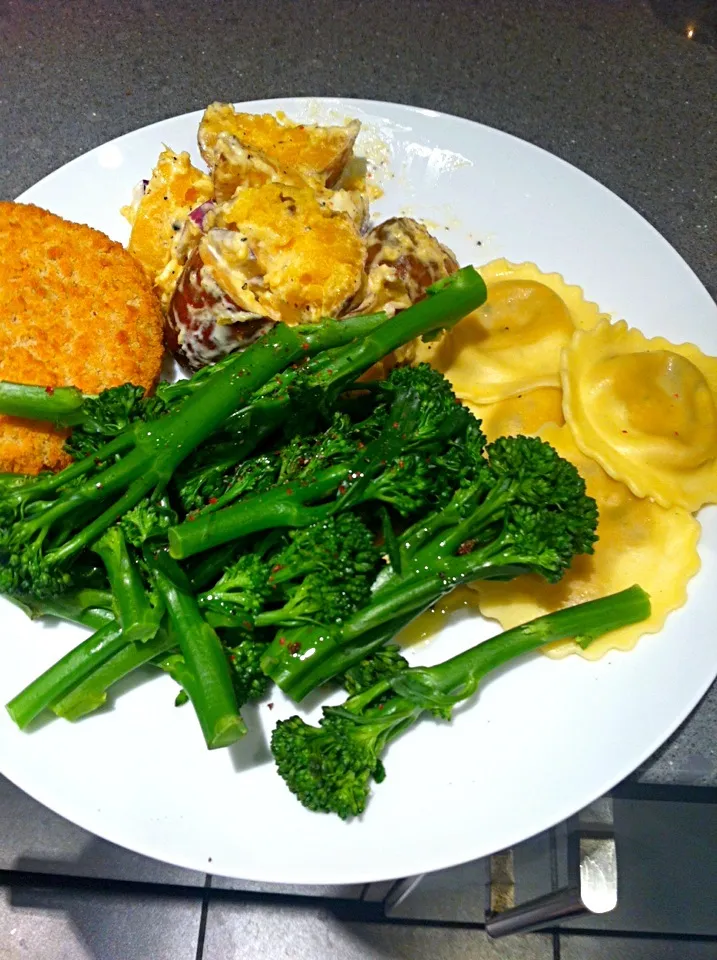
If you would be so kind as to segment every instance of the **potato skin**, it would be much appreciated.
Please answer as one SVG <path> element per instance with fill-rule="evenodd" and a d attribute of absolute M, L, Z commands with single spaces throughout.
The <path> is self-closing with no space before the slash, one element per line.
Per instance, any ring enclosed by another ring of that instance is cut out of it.
<path fill-rule="evenodd" d="M 391 218 L 376 226 L 367 236 L 367 253 L 366 270 L 369 274 L 372 269 L 384 265 L 394 269 L 411 302 L 415 303 L 425 295 L 426 288 L 435 282 L 457 271 L 458 263 L 452 252 L 431 235 L 423 225 L 410 218 Z"/>
<path fill-rule="evenodd" d="M 182 367 L 189 372 L 194 372 L 205 366 L 216 362 L 235 350 L 244 349 L 271 329 L 275 324 L 267 318 L 258 318 L 241 309 L 218 285 L 202 260 L 199 249 L 195 249 L 185 265 L 170 302 L 165 323 L 165 343 Z"/>

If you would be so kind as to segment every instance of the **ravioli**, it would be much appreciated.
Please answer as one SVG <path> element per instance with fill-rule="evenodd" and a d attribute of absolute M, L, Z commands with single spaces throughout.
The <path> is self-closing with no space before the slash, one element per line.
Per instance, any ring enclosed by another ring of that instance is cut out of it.
<path fill-rule="evenodd" d="M 492 403 L 542 387 L 558 388 L 560 384 L 560 354 L 570 341 L 576 329 L 590 329 L 604 316 L 596 305 L 585 300 L 581 288 L 567 284 L 559 274 L 545 274 L 533 263 L 512 264 L 503 258 L 478 268 L 489 290 L 486 304 L 465 318 L 435 344 L 417 344 L 415 360 L 428 362 L 446 376 L 461 399 L 481 404 Z"/>
<path fill-rule="evenodd" d="M 508 582 L 477 582 L 471 585 L 478 592 L 480 611 L 486 616 L 498 620 L 503 628 L 507 629 L 549 612 L 616 592 L 637 583 L 651 596 L 652 612 L 648 620 L 613 632 L 595 641 L 584 651 L 572 640 L 559 641 L 546 650 L 549 655 L 560 658 L 574 651 L 591 660 L 598 659 L 611 649 L 630 650 L 643 634 L 659 632 L 668 614 L 685 604 L 687 583 L 699 571 L 700 563 L 697 547 L 701 526 L 690 513 L 681 507 L 664 508 L 652 501 L 635 497 L 625 485 L 613 479 L 595 462 L 580 452 L 567 426 L 546 425 L 538 434 L 575 465 L 586 482 L 587 493 L 596 499 L 599 511 L 598 536 L 594 554 L 577 556 L 569 571 L 558 584 L 550 584 L 533 574 Z"/>
<path fill-rule="evenodd" d="M 651 497 L 663 507 L 680 506 L 693 512 L 706 503 L 717 502 L 717 358 L 708 356 L 691 343 L 673 344 L 661 337 L 649 339 L 622 320 L 617 323 L 601 322 L 593 331 L 576 333 L 562 360 L 564 415 L 581 450 L 599 463 L 614 478 L 625 482 L 637 497 Z"/>
<path fill-rule="evenodd" d="M 554 423 L 560 426 L 564 423 L 562 408 L 562 390 L 552 387 L 543 387 L 489 404 L 475 404 L 465 400 L 465 404 L 482 423 L 482 428 L 487 440 L 491 442 L 501 436 L 514 436 L 522 434 L 535 434 L 545 423 Z"/>

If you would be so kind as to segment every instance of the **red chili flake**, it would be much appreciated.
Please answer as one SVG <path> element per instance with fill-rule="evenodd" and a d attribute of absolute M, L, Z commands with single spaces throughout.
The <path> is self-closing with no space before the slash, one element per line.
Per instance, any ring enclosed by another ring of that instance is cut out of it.
<path fill-rule="evenodd" d="M 293 655 L 299 653 L 301 649 L 301 643 L 298 641 L 292 641 L 288 646 L 288 651 Z"/>
<path fill-rule="evenodd" d="M 230 661 L 232 662 L 236 662 L 236 656 L 235 654 L 231 654 L 230 657 Z"/>
<path fill-rule="evenodd" d="M 362 441 L 358 441 L 357 446 L 358 449 L 361 450 L 365 449 L 365 445 Z"/>
<path fill-rule="evenodd" d="M 275 564 L 271 569 L 272 574 L 277 572 L 283 569 L 283 565 L 277 564 Z"/>
<path fill-rule="evenodd" d="M 403 469 L 405 467 L 405 463 L 404 460 L 399 460 L 399 461 L 398 465 L 400 469 Z"/>
<path fill-rule="evenodd" d="M 213 496 L 209 498 L 208 499 L 208 504 L 213 505 L 217 503 L 219 499 Z"/>
<path fill-rule="evenodd" d="M 55 392 L 55 388 L 51 386 L 46 386 L 45 391 L 48 395 L 52 396 Z"/>
<path fill-rule="evenodd" d="M 379 704 L 378 707 L 379 711 L 380 710 L 384 709 L 384 704 Z"/>
<path fill-rule="evenodd" d="M 289 496 L 293 495 L 293 489 L 289 488 L 287 488 L 285 492 L 287 493 L 285 494 Z"/>
<path fill-rule="evenodd" d="M 274 706 L 274 704 L 275 703 L 271 702 L 267 704 L 267 706 L 269 710 L 273 710 Z"/>
<path fill-rule="evenodd" d="M 196 514 L 192 513 L 188 515 L 187 520 L 191 522 L 196 520 L 197 518 Z"/>
<path fill-rule="evenodd" d="M 310 349 L 309 343 L 307 342 L 305 342 L 301 344 L 301 349 L 307 351 Z"/>
<path fill-rule="evenodd" d="M 475 540 L 468 540 L 461 544 L 456 552 L 458 556 L 463 556 L 469 554 L 473 549 L 475 545 Z"/>
<path fill-rule="evenodd" d="M 392 426 L 394 429 L 398 429 L 399 425 L 399 423 L 398 422 L 394 422 L 392 425 Z"/>
<path fill-rule="evenodd" d="M 286 645 L 286 640 L 283 636 L 279 638 L 279 644 L 283 646 L 284 645 Z"/>
<path fill-rule="evenodd" d="M 679 394 L 678 393 L 674 393 L 676 394 L 673 394 L 674 398 L 678 399 L 679 398 Z"/>
<path fill-rule="evenodd" d="M 679 432 L 678 431 L 674 431 L 674 435 L 677 437 L 679 436 Z"/>
<path fill-rule="evenodd" d="M 247 620 L 246 620 L 242 622 L 242 624 L 243 628 L 247 630 L 252 630 L 253 626 L 251 622 Z"/>
<path fill-rule="evenodd" d="M 628 431 L 624 429 L 622 431 L 623 434 L 627 434 Z"/>

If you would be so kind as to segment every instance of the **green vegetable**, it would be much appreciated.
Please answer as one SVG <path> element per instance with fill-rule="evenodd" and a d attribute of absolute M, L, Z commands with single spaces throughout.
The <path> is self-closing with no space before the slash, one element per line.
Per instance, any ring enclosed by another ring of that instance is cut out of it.
<path fill-rule="evenodd" d="M 372 687 L 379 682 L 394 676 L 408 668 L 408 662 L 401 653 L 401 648 L 395 644 L 390 644 L 370 654 L 346 671 L 341 681 L 348 694 L 352 697 Z"/>
<path fill-rule="evenodd" d="M 157 632 L 161 616 L 161 608 L 152 605 L 145 587 L 136 559 L 131 556 L 122 529 L 116 525 L 107 530 L 94 545 L 94 550 L 102 560 L 105 566 L 113 598 L 113 604 L 118 624 L 127 642 L 150 640 Z"/>
<path fill-rule="evenodd" d="M 298 716 L 278 723 L 271 744 L 279 773 L 304 806 L 313 811 L 334 812 L 343 820 L 363 813 L 373 781 L 379 783 L 386 777 L 382 758 L 389 743 L 412 726 L 425 712 L 449 721 L 454 705 L 473 696 L 484 677 L 492 670 L 513 659 L 546 644 L 569 637 L 579 637 L 585 645 L 609 631 L 645 620 L 650 614 L 650 598 L 640 587 L 634 586 L 619 593 L 549 614 L 492 638 L 436 666 L 409 668 L 388 676 L 347 700 L 341 707 L 325 707 L 319 727 L 310 726 Z"/>
<path fill-rule="evenodd" d="M 94 670 L 65 694 L 55 699 L 49 706 L 57 716 L 71 721 L 75 721 L 104 705 L 107 699 L 107 690 L 114 684 L 137 669 L 171 650 L 175 641 L 166 629 L 160 628 L 153 638 L 141 643 L 127 643 Z"/>
<path fill-rule="evenodd" d="M 356 516 L 348 513 L 320 521 L 310 527 L 292 531 L 287 545 L 271 555 L 269 583 L 271 591 L 263 605 L 265 609 L 254 616 L 254 624 L 259 627 L 275 625 L 290 626 L 304 622 L 337 623 L 346 619 L 369 600 L 371 584 L 375 578 L 380 560 L 379 550 L 374 546 L 372 531 Z M 283 605 L 276 609 L 269 608 L 269 602 L 283 601 Z"/>
<path fill-rule="evenodd" d="M 63 697 L 74 687 L 126 645 L 118 624 L 112 620 L 102 626 L 91 636 L 77 646 L 30 684 L 8 703 L 6 707 L 12 719 L 21 729 L 25 729 L 38 715 L 53 703 Z"/>
<path fill-rule="evenodd" d="M 366 422 L 353 425 L 348 417 L 335 417 L 328 430 L 310 442 L 296 436 L 273 461 L 279 464 L 278 483 L 287 478 L 290 482 L 243 499 L 226 509 L 217 509 L 233 498 L 231 488 L 212 510 L 169 530 L 170 553 L 180 559 L 262 530 L 311 525 L 340 509 L 374 501 L 391 504 L 403 515 L 411 515 L 451 494 L 450 476 L 431 455 L 443 452 L 449 440 L 461 438 L 473 420 L 469 410 L 458 403 L 446 379 L 425 364 L 417 368 L 395 369 L 380 389 L 387 402 L 379 405 Z M 340 367 L 334 361 L 334 376 L 339 376 Z"/>
<path fill-rule="evenodd" d="M 145 559 L 167 610 L 175 643 L 179 648 L 186 667 L 182 683 L 194 706 L 207 745 L 210 749 L 227 746 L 246 734 L 246 728 L 239 714 L 226 654 L 216 633 L 203 617 L 186 577 L 177 564 L 164 554 L 154 553 L 145 547 Z"/>
<path fill-rule="evenodd" d="M 456 442 L 451 468 L 459 486 L 448 502 L 423 517 L 400 536 L 392 562 L 378 577 L 369 603 L 340 625 L 304 626 L 273 640 L 264 660 L 264 669 L 287 694 L 298 701 L 318 686 L 341 674 L 375 648 L 379 637 L 390 639 L 386 631 L 415 617 L 460 583 L 481 579 L 509 579 L 524 573 L 537 573 L 551 582 L 559 580 L 576 554 L 592 552 L 597 521 L 596 502 L 586 495 L 584 482 L 573 465 L 561 459 L 551 446 L 534 437 L 501 438 L 483 449 L 483 438 L 475 421 L 468 423 L 461 443 Z"/>
<path fill-rule="evenodd" d="M 48 616 L 52 616 L 96 630 L 110 620 L 114 620 L 112 594 L 108 591 L 100 590 L 88 587 L 81 587 L 54 599 L 37 601 L 30 597 L 19 600 L 11 597 L 7 598 L 33 620 Z"/>

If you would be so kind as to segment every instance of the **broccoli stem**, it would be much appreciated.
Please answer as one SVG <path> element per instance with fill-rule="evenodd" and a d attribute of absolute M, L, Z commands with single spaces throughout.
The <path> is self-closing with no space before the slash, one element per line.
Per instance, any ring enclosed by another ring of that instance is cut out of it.
<path fill-rule="evenodd" d="M 307 628 L 302 636 L 287 642 L 288 638 L 276 637 L 269 646 L 261 667 L 289 697 L 298 702 L 314 689 L 344 670 L 346 661 L 354 662 L 354 650 L 363 650 L 366 643 L 370 644 L 374 634 L 383 635 L 388 623 L 400 623 L 399 629 L 434 604 L 444 595 L 462 583 L 479 579 L 512 578 L 526 572 L 533 555 L 522 555 L 518 548 L 498 553 L 491 549 L 459 557 L 427 557 L 420 572 L 404 577 L 392 576 L 373 594 L 371 602 L 335 630 L 319 627 Z"/>
<path fill-rule="evenodd" d="M 85 400 L 83 393 L 75 387 L 59 387 L 55 388 L 29 385 L 0 380 L 0 410 L 1 414 L 51 422 L 57 426 L 72 426 L 84 420 L 82 408 Z"/>
<path fill-rule="evenodd" d="M 115 606 L 116 616 L 126 642 L 145 642 L 157 634 L 161 613 L 150 604 L 138 567 L 130 554 L 123 531 L 117 525 L 108 529 L 93 546 L 93 550 L 99 555 L 105 566 Z"/>
<path fill-rule="evenodd" d="M 52 703 L 59 699 L 124 646 L 126 642 L 116 621 L 112 620 L 103 625 L 91 636 L 77 646 L 37 678 L 6 705 L 9 715 L 21 729 L 25 729 L 36 717 Z"/>
<path fill-rule="evenodd" d="M 346 465 L 342 464 L 323 471 L 308 484 L 303 485 L 298 481 L 251 497 L 246 500 L 219 511 L 207 513 L 171 528 L 168 532 L 170 555 L 177 559 L 185 559 L 203 551 L 215 548 L 249 534 L 279 527 L 308 526 L 323 518 L 332 508 L 332 504 L 311 508 L 307 506 L 310 502 L 325 498 L 337 489 L 346 476 Z"/>
<path fill-rule="evenodd" d="M 96 470 L 98 465 L 123 454 L 133 447 L 133 438 L 129 431 L 112 440 L 97 451 L 94 456 L 77 461 L 58 473 L 39 477 L 18 478 L 18 483 L 5 485 L 0 490 L 3 502 L 11 508 L 16 507 L 26 509 L 28 505 L 56 492 L 81 477 Z"/>
<path fill-rule="evenodd" d="M 239 714 L 228 663 L 218 636 L 204 618 L 192 593 L 190 584 L 180 567 L 164 553 L 154 554 L 145 547 L 145 557 L 157 587 L 165 603 L 175 638 L 192 679 L 187 691 L 194 706 L 207 746 L 211 749 L 227 746 L 246 734 L 246 728 Z"/>
<path fill-rule="evenodd" d="M 645 620 L 651 613 L 650 597 L 638 584 L 617 593 L 550 613 L 497 635 L 433 667 L 413 667 L 382 681 L 346 701 L 340 709 L 360 716 L 362 725 L 373 721 L 388 728 L 382 738 L 383 745 L 407 728 L 404 719 L 411 716 L 414 721 L 422 713 L 433 708 L 449 710 L 458 703 L 472 696 L 485 676 L 498 667 L 518 657 L 555 642 L 570 638 L 578 639 L 583 648 L 607 633 Z M 391 690 L 395 691 L 394 696 L 379 707 L 370 705 Z"/>
<path fill-rule="evenodd" d="M 606 633 L 643 621 L 651 614 L 650 596 L 637 584 L 617 593 L 550 613 L 498 635 L 436 666 L 424 669 L 435 683 L 437 690 L 447 696 L 457 695 L 459 700 L 471 695 L 486 674 L 512 659 L 550 643 L 570 638 L 578 639 L 584 648 Z"/>
<path fill-rule="evenodd" d="M 22 474 L 10 473 L 0 473 L 0 495 L 6 491 L 25 486 L 26 484 L 36 482 L 36 477 Z"/>
<path fill-rule="evenodd" d="M 175 640 L 166 629 L 160 628 L 154 637 L 143 643 L 129 643 L 105 661 L 67 693 L 51 703 L 51 709 L 57 716 L 71 721 L 75 721 L 104 705 L 107 699 L 107 690 L 114 684 L 153 659 L 170 651 L 175 644 Z"/>
<path fill-rule="evenodd" d="M 87 627 L 95 631 L 110 620 L 114 620 L 112 594 L 108 591 L 102 591 L 90 588 L 82 588 L 53 599 L 38 601 L 25 597 L 21 600 L 11 597 L 6 597 L 29 617 L 34 620 L 46 616 L 51 616 Z"/>
<path fill-rule="evenodd" d="M 216 581 L 224 572 L 231 562 L 235 555 L 235 546 L 231 544 L 206 554 L 187 572 L 191 586 L 196 591 L 200 591 L 205 589 Z"/>

